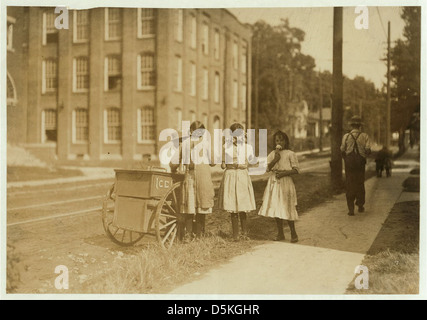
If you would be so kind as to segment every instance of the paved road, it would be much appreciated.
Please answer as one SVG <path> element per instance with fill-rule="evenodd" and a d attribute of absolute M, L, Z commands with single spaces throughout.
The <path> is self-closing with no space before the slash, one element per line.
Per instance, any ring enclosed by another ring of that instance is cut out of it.
<path fill-rule="evenodd" d="M 90 212 L 101 208 L 102 199 L 113 180 L 107 180 L 72 183 L 61 185 L 51 185 L 39 187 L 30 187 L 8 190 L 7 199 L 7 223 L 8 227 L 38 221 L 58 216 L 78 214 L 78 212 Z"/>
<path fill-rule="evenodd" d="M 85 281 L 91 277 L 99 277 L 101 269 L 112 263 L 114 248 L 105 236 L 100 219 L 101 198 L 112 181 L 101 180 L 97 182 L 91 181 L 52 186 L 23 188 L 8 191 L 7 241 L 14 246 L 21 260 L 21 283 L 18 289 L 19 293 L 61 293 L 52 286 L 57 275 L 54 272 L 57 265 L 64 265 L 69 268 L 70 276 L 70 283 L 75 287 L 83 286 Z"/>

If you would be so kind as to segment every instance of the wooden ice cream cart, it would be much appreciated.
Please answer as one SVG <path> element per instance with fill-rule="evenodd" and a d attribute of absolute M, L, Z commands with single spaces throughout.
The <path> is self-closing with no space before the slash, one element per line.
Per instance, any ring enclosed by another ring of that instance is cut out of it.
<path fill-rule="evenodd" d="M 103 226 L 108 237 L 115 243 L 122 246 L 131 246 L 138 242 L 146 235 L 154 235 L 162 247 L 167 249 L 172 246 L 178 235 L 178 227 L 181 216 L 180 212 L 181 196 L 181 186 L 184 176 L 155 170 L 129 170 L 115 169 L 115 182 L 109 190 L 103 203 L 102 218 Z"/>

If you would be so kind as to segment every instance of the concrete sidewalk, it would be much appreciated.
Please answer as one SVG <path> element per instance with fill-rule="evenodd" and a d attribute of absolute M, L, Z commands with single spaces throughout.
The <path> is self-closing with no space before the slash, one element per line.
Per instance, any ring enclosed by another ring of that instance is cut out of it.
<path fill-rule="evenodd" d="M 286 233 L 286 242 L 274 242 L 258 246 L 252 251 L 232 259 L 228 262 L 193 281 L 173 290 L 169 294 L 274 294 L 291 295 L 305 294 L 322 295 L 344 294 L 355 274 L 355 268 L 360 264 L 379 232 L 389 213 L 396 202 L 419 199 L 419 193 L 409 195 L 402 190 L 402 183 L 409 175 L 410 170 L 419 164 L 414 159 L 414 154 L 410 151 L 399 159 L 400 169 L 394 171 L 391 178 L 371 178 L 365 183 L 366 191 L 366 211 L 352 216 L 347 216 L 345 194 L 338 195 L 332 200 L 308 211 L 302 215 L 296 225 L 300 241 L 296 244 L 289 243 L 290 235 Z"/>

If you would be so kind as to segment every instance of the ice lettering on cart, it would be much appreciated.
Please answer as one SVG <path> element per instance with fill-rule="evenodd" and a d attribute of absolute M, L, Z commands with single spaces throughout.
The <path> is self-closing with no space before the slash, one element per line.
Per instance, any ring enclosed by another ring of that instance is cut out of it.
<path fill-rule="evenodd" d="M 156 177 L 155 180 L 155 185 L 156 189 L 169 189 L 171 186 L 171 181 L 162 179 L 158 177 Z"/>

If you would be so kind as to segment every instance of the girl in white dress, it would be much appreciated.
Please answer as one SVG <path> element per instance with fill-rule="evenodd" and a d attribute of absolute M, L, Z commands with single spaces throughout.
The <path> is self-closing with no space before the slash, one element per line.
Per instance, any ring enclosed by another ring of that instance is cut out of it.
<path fill-rule="evenodd" d="M 179 158 L 181 163 L 183 149 L 187 147 L 187 152 L 191 155 L 189 164 L 170 164 L 172 172 L 184 174 L 183 184 L 182 182 L 181 205 L 180 210 L 182 214 L 180 218 L 179 231 L 180 229 L 179 238 L 184 238 L 184 242 L 192 239 L 194 235 L 199 239 L 205 231 L 205 224 L 206 216 L 211 213 L 214 205 L 214 189 L 211 177 L 210 165 L 212 166 L 216 165 L 210 161 L 210 154 L 203 153 L 203 162 L 195 164 L 194 160 L 196 159 L 195 150 L 196 145 L 202 143 L 206 143 L 207 139 L 204 139 L 206 132 L 204 125 L 199 121 L 194 121 L 190 126 L 190 135 L 182 139 L 191 139 L 188 144 L 181 143 L 179 150 Z M 195 222 L 195 230 L 193 230 L 193 222 Z"/>
<path fill-rule="evenodd" d="M 251 211 L 256 210 L 256 206 L 252 182 L 248 172 L 249 159 L 254 157 L 253 149 L 251 145 L 247 144 L 244 140 L 243 126 L 239 123 L 233 123 L 230 128 L 231 131 L 242 130 L 242 134 L 238 137 L 233 137 L 232 141 L 227 142 L 223 149 L 224 156 L 221 167 L 225 170 L 219 191 L 218 200 L 218 205 L 220 209 L 229 212 L 231 216 L 233 239 L 237 241 L 239 238 L 248 239 L 247 217 L 247 213 Z M 239 237 L 239 225 L 238 227 L 239 217 L 240 221 L 242 234 Z M 225 155 L 232 161 L 226 161 L 231 163 L 225 163 Z M 228 148 L 226 144 L 230 144 Z"/>
<path fill-rule="evenodd" d="M 291 242 L 294 243 L 298 241 L 298 237 L 295 229 L 295 225 L 294 221 L 298 219 L 298 214 L 296 209 L 297 199 L 295 187 L 291 175 L 298 174 L 299 170 L 297 157 L 295 153 L 289 149 L 289 139 L 285 132 L 279 131 L 274 134 L 273 140 L 277 148 L 269 154 L 267 158 L 268 165 L 267 170 L 271 172 L 263 197 L 263 203 L 258 214 L 263 216 L 275 218 L 278 231 L 275 241 L 280 241 L 285 239 L 283 228 L 283 220 L 287 220 L 291 231 Z"/>

